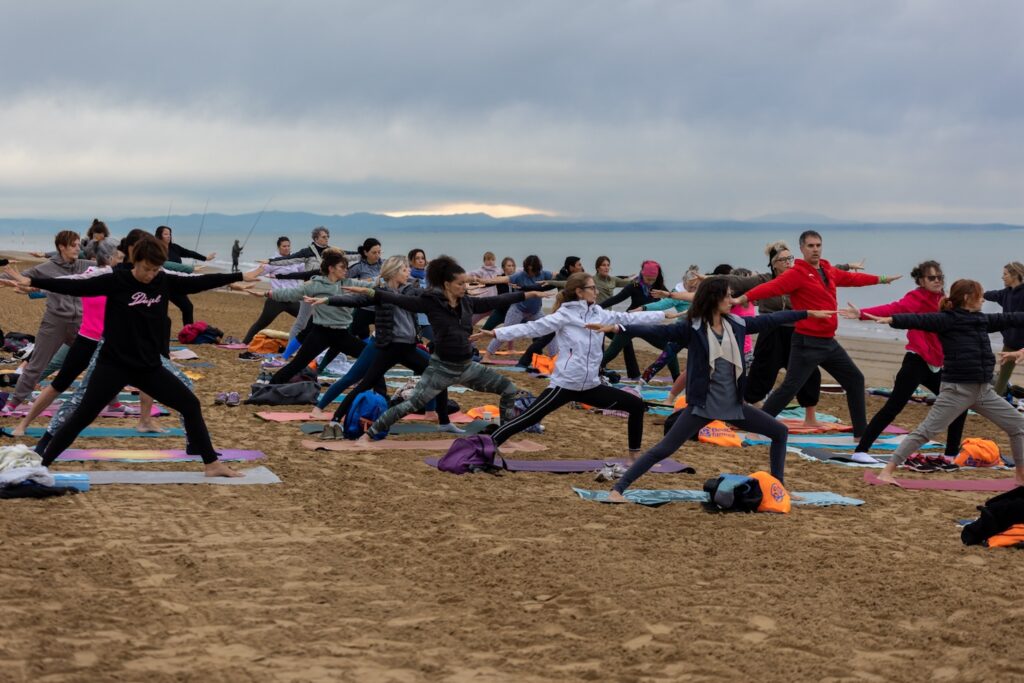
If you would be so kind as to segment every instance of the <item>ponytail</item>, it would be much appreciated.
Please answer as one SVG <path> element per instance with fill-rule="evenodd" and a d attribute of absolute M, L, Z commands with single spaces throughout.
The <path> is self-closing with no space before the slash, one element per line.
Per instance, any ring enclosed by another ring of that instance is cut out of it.
<path fill-rule="evenodd" d="M 556 295 L 555 302 L 552 312 L 556 312 L 562 304 L 568 301 L 574 301 L 579 300 L 578 290 L 585 286 L 588 280 L 592 280 L 593 276 L 583 272 L 571 274 L 566 281 L 564 288 Z"/>

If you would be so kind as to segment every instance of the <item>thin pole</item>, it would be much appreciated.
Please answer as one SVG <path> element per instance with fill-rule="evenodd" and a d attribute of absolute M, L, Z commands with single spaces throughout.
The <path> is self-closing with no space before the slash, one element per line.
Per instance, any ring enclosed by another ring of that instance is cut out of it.
<path fill-rule="evenodd" d="M 249 238 L 250 238 L 253 231 L 261 219 L 273 198 L 272 196 L 267 202 L 257 217 L 252 226 L 250 230 L 242 244 L 243 249 L 246 245 Z"/>
<path fill-rule="evenodd" d="M 205 203 L 200 226 L 194 251 L 198 252 L 199 245 L 205 221 L 205 217 L 207 213 L 208 204 L 210 203 L 208 198 Z"/>

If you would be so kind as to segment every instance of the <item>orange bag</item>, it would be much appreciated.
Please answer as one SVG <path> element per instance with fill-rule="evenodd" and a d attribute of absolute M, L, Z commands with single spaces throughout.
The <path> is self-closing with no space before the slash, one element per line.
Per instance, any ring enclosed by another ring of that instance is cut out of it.
<path fill-rule="evenodd" d="M 286 348 L 286 342 L 278 339 L 271 338 L 261 333 L 254 336 L 248 347 L 249 352 L 261 354 L 280 353 Z"/>
<path fill-rule="evenodd" d="M 549 375 L 554 372 L 557 355 L 553 358 L 543 354 L 538 354 L 534 353 L 532 357 L 531 365 L 543 374 Z"/>
<path fill-rule="evenodd" d="M 500 415 L 500 409 L 497 405 L 486 405 L 472 408 L 466 411 L 466 415 L 467 415 L 475 419 L 487 419 L 484 414 L 489 412 L 490 416 L 490 419 L 497 419 Z"/>
<path fill-rule="evenodd" d="M 758 471 L 749 475 L 758 481 L 762 494 L 762 501 L 756 510 L 760 512 L 789 513 L 791 509 L 791 499 L 790 495 L 782 483 L 768 472 Z"/>
<path fill-rule="evenodd" d="M 733 447 L 742 447 L 742 440 L 737 433 L 721 421 L 716 420 L 709 423 L 698 432 L 698 441 L 720 446 Z"/>
<path fill-rule="evenodd" d="M 688 406 L 686 399 L 685 394 L 680 394 L 676 399 L 673 406 L 673 410 L 679 410 L 683 409 Z"/>
<path fill-rule="evenodd" d="M 1024 524 L 1015 524 L 1005 531 L 991 537 L 985 542 L 988 547 L 1012 547 L 1020 544 L 1024 544 Z"/>
<path fill-rule="evenodd" d="M 991 467 L 1003 465 L 997 444 L 990 440 L 971 437 L 962 441 L 960 452 L 953 462 L 957 465 L 963 467 Z"/>

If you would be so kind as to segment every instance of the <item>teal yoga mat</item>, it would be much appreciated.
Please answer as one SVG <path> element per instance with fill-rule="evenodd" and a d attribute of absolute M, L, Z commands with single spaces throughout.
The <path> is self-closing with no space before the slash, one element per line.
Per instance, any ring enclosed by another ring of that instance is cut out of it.
<path fill-rule="evenodd" d="M 140 432 L 132 428 L 88 427 L 80 433 L 78 438 L 152 438 L 185 437 L 185 432 L 179 427 L 167 428 L 167 431 L 162 433 Z M 26 430 L 26 436 L 41 438 L 47 429 L 39 427 L 31 427 Z"/>
<path fill-rule="evenodd" d="M 630 502 L 651 507 L 655 507 L 674 502 L 685 502 L 704 503 L 709 501 L 708 494 L 700 490 L 687 490 L 673 489 L 657 490 L 632 489 L 626 491 L 625 496 Z M 843 506 L 859 506 L 864 504 L 863 500 L 845 497 L 834 493 L 826 492 L 793 492 L 792 496 L 800 496 L 801 500 L 793 499 L 793 505 L 812 507 Z M 573 490 L 581 499 L 597 502 L 607 502 L 608 491 L 599 491 L 580 489 L 573 486 Z"/>

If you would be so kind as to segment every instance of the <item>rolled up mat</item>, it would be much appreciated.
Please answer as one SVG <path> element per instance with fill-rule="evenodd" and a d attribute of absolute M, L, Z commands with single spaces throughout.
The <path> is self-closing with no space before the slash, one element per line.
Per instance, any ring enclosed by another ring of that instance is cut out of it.
<path fill-rule="evenodd" d="M 401 423 L 392 426 L 389 431 L 389 435 L 417 434 L 426 433 L 438 433 L 438 425 L 419 422 L 405 424 Z M 477 434 L 493 423 L 482 420 L 478 420 L 470 423 L 465 424 L 461 427 L 468 434 Z M 318 423 L 303 423 L 300 427 L 302 432 L 306 434 L 320 434 L 323 430 L 324 424 Z"/>
<path fill-rule="evenodd" d="M 133 428 L 88 427 L 79 434 L 77 438 L 150 438 L 185 437 L 185 431 L 178 427 L 168 428 L 166 432 L 141 432 Z M 26 435 L 38 438 L 44 435 L 47 429 L 39 427 L 31 427 L 26 430 Z"/>
<path fill-rule="evenodd" d="M 170 449 L 156 450 L 132 449 L 67 449 L 58 456 L 57 461 L 99 461 L 122 462 L 202 462 L 201 456 L 188 454 L 183 450 Z M 220 460 L 229 461 L 249 461 L 261 459 L 266 456 L 263 452 L 255 450 L 243 450 L 225 449 L 220 451 Z"/>
<path fill-rule="evenodd" d="M 900 488 L 916 490 L 924 489 L 935 490 L 962 491 L 990 491 L 994 492 L 1011 490 L 1017 487 L 1014 479 L 1010 477 L 998 479 L 966 480 L 962 479 L 950 480 L 942 480 L 933 478 L 925 479 L 897 479 L 897 484 Z M 864 473 L 864 481 L 870 485 L 887 485 L 887 483 L 880 480 L 875 473 L 869 470 Z"/>
<path fill-rule="evenodd" d="M 655 507 L 673 502 L 687 502 L 704 503 L 709 501 L 708 493 L 700 490 L 658 490 L 628 489 L 624 495 L 628 501 L 646 506 Z M 859 506 L 864 504 L 863 500 L 846 497 L 830 492 L 791 492 L 793 505 L 812 507 L 841 506 Z M 607 502 L 608 491 L 598 491 L 581 489 L 573 487 L 573 489 L 582 499 L 597 502 Z"/>
<path fill-rule="evenodd" d="M 87 473 L 90 485 L 104 485 L 123 484 L 134 485 L 203 484 L 241 486 L 242 485 L 265 485 L 282 483 L 280 478 L 269 469 L 263 466 L 240 471 L 246 476 L 240 477 L 206 477 L 202 471 L 178 471 L 164 472 L 139 470 L 119 471 L 92 471 Z M 54 475 L 59 485 L 62 475 L 58 473 Z"/>
<path fill-rule="evenodd" d="M 449 450 L 455 439 L 441 439 L 406 441 L 390 439 L 384 439 L 367 444 L 351 440 L 305 440 L 301 442 L 303 448 L 309 450 L 323 450 L 357 452 L 377 451 L 412 450 Z M 538 452 L 547 450 L 547 446 L 530 440 L 518 440 L 504 443 L 501 447 L 503 452 Z"/>
<path fill-rule="evenodd" d="M 544 460 L 521 460 L 502 458 L 508 470 L 517 472 L 558 473 L 583 473 L 599 471 L 609 464 L 625 464 L 625 460 L 619 459 L 598 460 L 588 459 Z M 676 473 L 686 473 L 693 474 L 697 472 L 692 466 L 672 460 L 664 460 L 655 465 L 649 472 L 669 474 Z M 429 457 L 423 461 L 428 465 L 436 468 L 440 458 Z M 500 448 L 507 452 L 507 443 Z"/>

